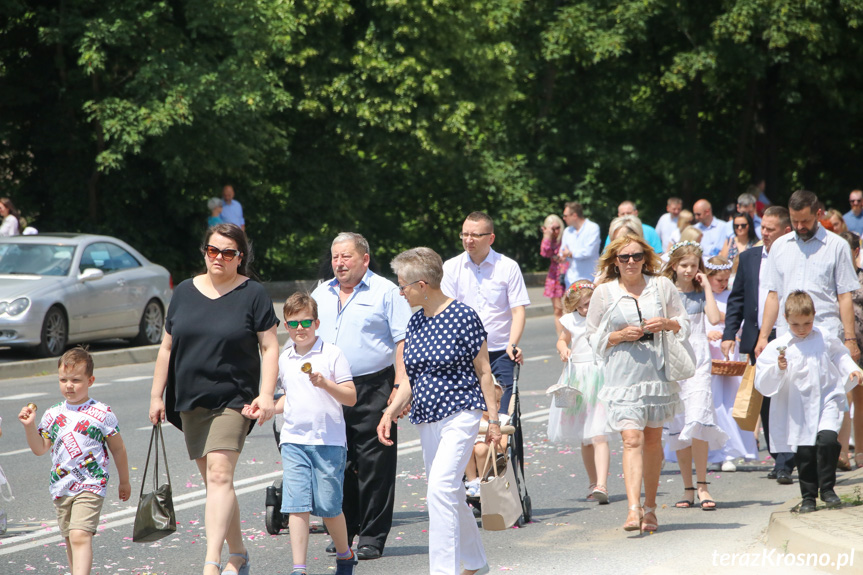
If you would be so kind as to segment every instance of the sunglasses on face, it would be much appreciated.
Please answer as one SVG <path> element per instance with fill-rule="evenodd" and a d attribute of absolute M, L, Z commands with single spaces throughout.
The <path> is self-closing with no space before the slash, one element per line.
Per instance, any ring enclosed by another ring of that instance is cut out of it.
<path fill-rule="evenodd" d="M 863 199 L 851 199 L 849 200 L 851 204 L 858 204 L 862 202 L 863 202 Z"/>
<path fill-rule="evenodd" d="M 644 258 L 644 251 L 639 253 L 631 254 L 618 254 L 617 258 L 620 263 L 628 263 L 631 258 L 633 262 L 641 262 Z"/>
<path fill-rule="evenodd" d="M 287 328 L 296 329 L 300 326 L 304 328 L 310 328 L 315 320 L 311 319 L 303 319 L 305 320 L 290 321 L 286 321 Z"/>
<path fill-rule="evenodd" d="M 212 245 L 206 245 L 203 249 L 204 253 L 211 259 L 216 259 L 220 253 L 224 261 L 229 262 L 242 253 L 238 250 L 234 249 L 228 249 L 222 250 Z"/>
<path fill-rule="evenodd" d="M 734 224 L 734 228 L 737 229 L 743 229 L 748 227 L 750 225 L 747 223 L 744 223 L 740 224 Z"/>

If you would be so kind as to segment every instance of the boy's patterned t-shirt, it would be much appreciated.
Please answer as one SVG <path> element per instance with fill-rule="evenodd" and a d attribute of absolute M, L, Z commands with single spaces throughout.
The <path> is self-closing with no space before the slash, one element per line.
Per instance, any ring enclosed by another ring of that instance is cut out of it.
<path fill-rule="evenodd" d="M 104 497 L 109 476 L 108 472 L 110 459 L 105 443 L 107 438 L 119 433 L 118 421 L 110 407 L 93 399 L 79 405 L 69 405 L 64 401 L 49 408 L 43 416 L 37 431 L 45 438 L 52 442 L 52 455 L 53 467 L 51 473 L 49 490 L 54 499 L 66 496 L 74 496 L 85 490 Z"/>

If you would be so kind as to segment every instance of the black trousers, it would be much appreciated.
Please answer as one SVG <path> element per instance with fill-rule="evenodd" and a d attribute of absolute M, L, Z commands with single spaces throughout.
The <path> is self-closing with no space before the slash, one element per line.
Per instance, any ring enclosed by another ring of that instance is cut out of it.
<path fill-rule="evenodd" d="M 770 410 L 771 398 L 767 397 L 763 397 L 760 413 L 762 425 L 767 446 L 769 452 L 774 461 L 774 472 L 778 472 L 782 470 L 792 473 L 795 466 L 795 454 L 792 452 L 783 452 L 775 453 L 770 448 L 770 436 L 769 432 Z M 754 354 L 750 354 L 750 362 L 753 366 L 755 362 Z M 775 339 L 775 330 L 770 336 L 769 340 Z"/>
<path fill-rule="evenodd" d="M 346 520 L 349 543 L 359 536 L 357 546 L 371 545 L 383 551 L 393 520 L 395 481 L 397 466 L 397 426 L 393 425 L 390 432 L 394 446 L 385 446 L 378 441 L 376 428 L 380 421 L 393 387 L 395 374 L 394 367 L 390 367 L 367 378 L 359 377 L 354 379 L 357 392 L 357 404 L 352 407 L 343 407 L 346 424 L 347 458 L 343 488 L 343 510 Z"/>
<path fill-rule="evenodd" d="M 822 430 L 817 433 L 815 446 L 799 446 L 795 457 L 798 470 L 798 478 L 803 499 L 816 499 L 820 490 L 822 500 L 825 493 L 833 491 L 836 481 L 836 467 L 841 450 L 836 431 Z"/>

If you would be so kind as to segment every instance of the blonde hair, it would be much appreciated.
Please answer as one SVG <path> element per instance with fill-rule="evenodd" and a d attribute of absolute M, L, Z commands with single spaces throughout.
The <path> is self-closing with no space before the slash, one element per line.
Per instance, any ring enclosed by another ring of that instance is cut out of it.
<path fill-rule="evenodd" d="M 545 218 L 544 223 L 544 227 L 549 228 L 556 224 L 560 228 L 561 234 L 566 227 L 561 217 L 555 214 L 550 214 Z"/>
<path fill-rule="evenodd" d="M 835 216 L 839 220 L 841 229 L 833 229 L 834 233 L 839 234 L 843 232 L 848 230 L 847 225 L 844 220 L 844 215 L 838 210 L 833 208 L 826 211 L 825 218 L 829 220 L 830 218 Z"/>
<path fill-rule="evenodd" d="M 593 293 L 595 286 L 591 280 L 582 279 L 575 282 L 568 288 L 563 299 L 563 308 L 566 313 L 573 313 L 585 298 Z"/>
<path fill-rule="evenodd" d="M 688 210 L 684 209 L 679 212 L 677 225 L 679 230 L 683 231 L 686 227 L 690 225 L 694 218 L 694 214 Z"/>
<path fill-rule="evenodd" d="M 625 235 L 612 241 L 601 255 L 597 265 L 597 270 L 600 277 L 599 283 L 604 283 L 619 278 L 620 274 L 617 265 L 617 256 L 621 250 L 632 243 L 635 243 L 642 247 L 644 254 L 642 273 L 649 276 L 658 275 L 661 264 L 661 260 L 648 243 L 642 238 L 631 235 Z"/>
<path fill-rule="evenodd" d="M 668 278 L 675 284 L 677 280 L 677 274 L 675 268 L 685 257 L 694 256 L 698 259 L 698 271 L 704 273 L 705 269 L 702 257 L 703 252 L 701 246 L 691 241 L 682 241 L 672 247 L 669 253 L 669 259 L 662 271 L 662 275 Z M 702 287 L 697 282 L 693 282 L 694 291 L 702 291 Z"/>
<path fill-rule="evenodd" d="M 644 238 L 642 223 L 638 217 L 630 214 L 630 215 L 619 216 L 611 221 L 609 229 L 609 237 L 613 239 L 620 230 L 623 230 L 632 235 Z"/>
<path fill-rule="evenodd" d="M 814 302 L 807 292 L 800 290 L 795 290 L 787 298 L 785 304 L 785 315 L 787 319 L 792 315 L 815 316 L 815 311 Z"/>
<path fill-rule="evenodd" d="M 689 241 L 693 242 L 700 243 L 703 236 L 703 232 L 694 226 L 690 225 L 682 229 L 681 233 L 681 237 L 680 242 Z"/>

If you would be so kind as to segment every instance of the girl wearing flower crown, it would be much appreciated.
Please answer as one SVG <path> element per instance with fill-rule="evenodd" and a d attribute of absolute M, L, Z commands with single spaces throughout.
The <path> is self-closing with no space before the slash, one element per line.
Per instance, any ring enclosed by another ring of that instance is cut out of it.
<path fill-rule="evenodd" d="M 755 459 L 759 456 L 754 434 L 749 431 L 742 431 L 732 416 L 733 407 L 737 392 L 741 382 L 741 376 L 712 375 L 712 391 L 716 413 L 717 424 L 730 436 L 723 449 L 709 451 L 708 463 L 721 465 L 721 470 L 727 472 L 737 471 L 733 460 L 738 458 Z M 705 263 L 707 277 L 714 295 L 721 319 L 719 324 L 707 327 L 707 335 L 710 347 L 711 359 L 720 360 L 726 359 L 721 349 L 721 341 L 724 330 L 725 312 L 730 291 L 728 287 L 733 265 L 729 260 L 721 256 L 714 256 Z M 734 361 L 739 359 L 736 351 L 728 359 Z"/>
<path fill-rule="evenodd" d="M 578 441 L 582 443 L 582 459 L 590 482 L 587 499 L 602 504 L 608 503 L 607 479 L 610 459 L 610 455 L 606 430 L 607 414 L 604 404 L 596 398 L 603 382 L 602 375 L 596 363 L 594 354 L 587 337 L 586 317 L 595 286 L 590 280 L 578 280 L 571 285 L 564 296 L 563 303 L 565 314 L 561 319 L 563 329 L 556 345 L 561 359 L 566 365 L 557 385 L 549 389 L 559 388 L 561 384 L 576 388 L 581 393 L 574 405 L 570 407 L 557 407 L 552 403 L 549 414 L 548 433 L 551 442 Z"/>
<path fill-rule="evenodd" d="M 677 415 L 667 428 L 669 436 L 666 446 L 666 459 L 673 460 L 675 452 L 684 485 L 685 497 L 674 505 L 679 508 L 688 508 L 694 505 L 694 492 L 697 491 L 702 510 L 715 510 L 716 504 L 709 492 L 707 478 L 708 449 L 718 449 L 724 446 L 728 436 L 716 423 L 716 417 L 711 390 L 711 360 L 707 336 L 706 320 L 715 326 L 721 319 L 702 259 L 702 247 L 697 243 L 686 241 L 674 245 L 671 250 L 669 260 L 661 272 L 676 285 L 689 317 L 692 328 L 690 342 L 695 353 L 696 372 L 693 377 L 680 382 L 680 396 L 684 406 L 684 413 Z M 692 467 L 694 461 L 698 488 L 692 486 Z"/>

